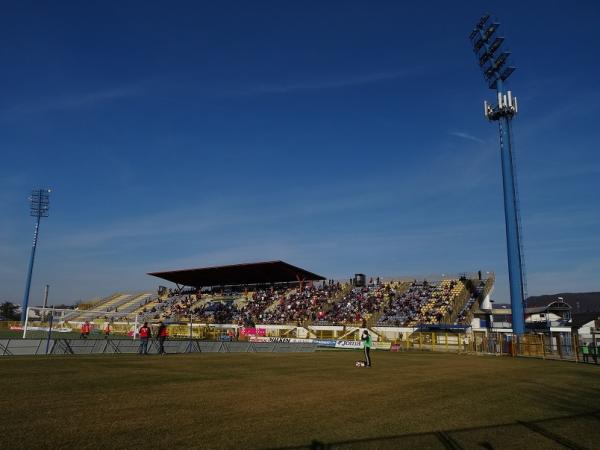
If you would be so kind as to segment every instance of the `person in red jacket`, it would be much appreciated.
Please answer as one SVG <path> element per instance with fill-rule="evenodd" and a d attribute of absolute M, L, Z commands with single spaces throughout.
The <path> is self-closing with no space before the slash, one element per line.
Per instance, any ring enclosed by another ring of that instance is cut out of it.
<path fill-rule="evenodd" d="M 89 321 L 86 320 L 81 326 L 81 333 L 80 337 L 84 339 L 87 339 L 88 335 L 89 336 L 91 328 Z"/>
<path fill-rule="evenodd" d="M 165 351 L 164 348 L 164 343 L 166 339 L 168 336 L 168 330 L 166 325 L 161 321 L 159 324 L 159 327 L 157 332 L 159 344 L 159 354 L 163 355 L 167 353 Z"/>
<path fill-rule="evenodd" d="M 151 337 L 151 331 L 149 327 L 147 322 L 145 322 L 143 326 L 139 329 L 140 344 L 139 349 L 139 354 L 148 354 L 148 344 L 149 340 Z"/>
<path fill-rule="evenodd" d="M 112 330 L 111 323 L 108 321 L 106 321 L 103 328 L 104 334 L 105 339 L 109 339 Z"/>

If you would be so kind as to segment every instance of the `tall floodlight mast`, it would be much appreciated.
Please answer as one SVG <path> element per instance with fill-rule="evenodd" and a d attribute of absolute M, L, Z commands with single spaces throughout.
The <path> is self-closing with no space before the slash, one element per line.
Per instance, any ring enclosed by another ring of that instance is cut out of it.
<path fill-rule="evenodd" d="M 518 195 L 513 150 L 511 140 L 511 121 L 518 111 L 517 100 L 510 91 L 504 91 L 504 83 L 516 69 L 507 62 L 511 53 L 500 49 L 504 41 L 503 37 L 496 36 L 500 24 L 494 21 L 490 21 L 490 14 L 485 14 L 476 24 L 469 37 L 471 41 L 480 66 L 490 89 L 495 90 L 497 94 L 497 105 L 484 103 L 484 116 L 490 121 L 499 121 L 501 161 L 502 169 L 506 234 L 513 332 L 517 334 L 523 334 L 525 330 L 524 315 L 525 281 L 521 235 Z"/>
<path fill-rule="evenodd" d="M 43 217 L 48 217 L 49 209 L 49 195 L 51 191 L 50 189 L 37 189 L 32 191 L 30 199 L 30 215 L 36 218 L 32 247 L 29 264 L 25 290 L 22 306 L 21 317 L 21 322 L 24 323 L 26 319 L 31 283 L 36 250 L 39 234 L 39 229 L 42 216 Z"/>

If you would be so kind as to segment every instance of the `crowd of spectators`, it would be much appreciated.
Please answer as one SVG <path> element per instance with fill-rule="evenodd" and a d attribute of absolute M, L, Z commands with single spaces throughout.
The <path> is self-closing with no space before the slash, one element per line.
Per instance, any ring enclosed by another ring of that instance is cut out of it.
<path fill-rule="evenodd" d="M 206 294 L 175 294 L 153 305 L 147 313 L 160 320 L 184 320 L 190 317 L 194 320 L 210 323 L 227 323 L 245 326 L 252 326 L 256 324 L 304 324 L 308 322 L 319 324 L 363 324 L 374 315 L 381 313 L 378 324 L 384 326 L 413 326 L 417 324 L 437 324 L 449 318 L 457 306 L 457 298 L 464 286 L 459 280 L 444 280 L 439 283 L 413 281 L 406 289 L 407 284 L 377 282 L 363 287 L 342 286 L 338 283 L 326 283 L 298 288 L 264 289 L 251 292 L 232 294 L 227 298 L 215 296 L 202 297 Z"/>
<path fill-rule="evenodd" d="M 322 320 L 326 313 L 333 303 L 336 295 L 340 289 L 340 284 L 333 284 L 316 287 L 312 286 L 302 290 L 295 289 L 279 297 L 273 307 L 265 310 L 257 316 L 258 323 L 273 324 L 302 323 L 307 320 L 313 321 Z"/>
<path fill-rule="evenodd" d="M 455 324 L 461 324 L 465 322 L 469 316 L 469 312 L 470 312 L 476 300 L 474 297 L 470 297 L 459 312 L 455 320 Z"/>
<path fill-rule="evenodd" d="M 479 283 L 474 287 L 474 295 L 470 296 L 463 306 L 459 311 L 455 320 L 455 324 L 464 324 L 470 320 L 471 314 L 470 314 L 477 297 L 482 297 L 485 291 L 486 286 L 486 282 L 480 279 Z"/>
<path fill-rule="evenodd" d="M 192 309 L 192 319 L 210 323 L 221 323 L 236 324 L 246 326 L 253 326 L 256 318 L 260 316 L 266 309 L 275 302 L 278 297 L 285 294 L 285 290 L 260 290 L 236 295 L 229 294 L 227 300 L 220 299 L 206 302 L 201 306 Z"/>
<path fill-rule="evenodd" d="M 455 280 L 444 280 L 438 284 L 425 281 L 421 282 L 414 281 L 404 293 L 391 301 L 384 307 L 382 316 L 379 321 L 379 325 L 388 326 L 414 326 L 418 324 L 437 324 L 450 317 L 455 309 L 457 300 L 464 288 L 462 282 Z"/>
<path fill-rule="evenodd" d="M 204 321 L 211 323 L 234 323 L 245 324 L 248 322 L 240 323 L 240 312 L 233 301 L 222 302 L 220 301 L 211 301 L 206 303 L 201 307 L 193 310 L 192 316 L 195 320 Z"/>
<path fill-rule="evenodd" d="M 380 311 L 384 301 L 389 296 L 396 295 L 389 285 L 371 284 L 366 287 L 356 287 L 352 289 L 337 302 L 332 305 L 332 307 L 320 320 L 325 323 L 337 324 L 354 323 L 361 323 L 370 317 L 371 315 Z"/>
<path fill-rule="evenodd" d="M 200 295 L 182 295 L 174 294 L 152 306 L 149 310 L 143 312 L 148 314 L 155 319 L 168 320 L 186 319 L 190 317 L 194 320 L 203 321 L 210 323 L 229 323 L 247 326 L 251 326 L 256 323 L 273 324 L 301 323 L 307 320 L 315 321 L 324 318 L 327 310 L 331 308 L 337 294 L 342 289 L 339 283 L 323 283 L 322 285 L 288 289 L 266 289 L 232 295 L 226 300 L 222 299 L 200 302 Z"/>
<path fill-rule="evenodd" d="M 182 317 L 189 317 L 191 307 L 200 299 L 194 295 L 196 294 L 170 293 L 170 295 L 165 298 L 156 300 L 156 303 L 152 303 L 146 307 L 143 308 L 140 313 L 155 320 L 176 320 Z"/>

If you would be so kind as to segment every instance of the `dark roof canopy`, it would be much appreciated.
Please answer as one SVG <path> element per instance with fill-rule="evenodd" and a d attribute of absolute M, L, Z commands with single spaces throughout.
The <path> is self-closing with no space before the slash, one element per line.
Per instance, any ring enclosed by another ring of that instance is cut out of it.
<path fill-rule="evenodd" d="M 563 301 L 554 301 L 545 306 L 533 307 L 526 308 L 525 313 L 532 314 L 548 312 L 571 311 L 571 306 L 567 303 Z"/>
<path fill-rule="evenodd" d="M 572 308 L 572 313 L 596 312 L 600 312 L 600 292 L 590 292 L 586 293 L 561 293 L 550 295 L 546 295 L 530 297 L 527 300 L 527 305 L 531 307 L 540 306 L 544 306 L 555 300 L 559 297 L 563 298 L 564 302 L 568 303 Z"/>
<path fill-rule="evenodd" d="M 150 273 L 148 274 L 181 285 L 199 288 L 204 287 L 241 285 L 264 284 L 317 280 L 326 280 L 321 276 L 310 272 L 282 261 L 263 262 L 231 265 Z"/>
<path fill-rule="evenodd" d="M 596 320 L 600 322 L 600 313 L 579 313 L 572 315 L 572 320 L 570 324 L 573 327 L 579 328 L 584 325 L 592 321 L 596 321 Z"/>

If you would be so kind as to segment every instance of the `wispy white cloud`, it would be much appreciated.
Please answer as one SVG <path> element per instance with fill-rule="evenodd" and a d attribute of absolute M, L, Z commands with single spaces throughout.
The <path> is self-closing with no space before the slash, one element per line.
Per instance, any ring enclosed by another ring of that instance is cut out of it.
<path fill-rule="evenodd" d="M 537 295 L 562 292 L 590 292 L 600 290 L 600 283 L 598 280 L 597 274 L 600 267 L 600 259 L 596 258 L 594 259 L 587 259 L 581 263 L 570 267 L 561 267 L 557 270 L 549 271 L 529 271 L 528 275 L 529 295 Z"/>
<path fill-rule="evenodd" d="M 595 226 L 600 224 L 600 213 L 592 209 L 579 205 L 575 206 L 571 205 L 558 204 L 550 211 L 545 210 L 539 211 L 532 211 L 524 217 L 524 225 L 529 226 L 537 226 L 545 228 L 549 226 L 555 227 L 561 229 L 566 226 L 572 226 L 575 224 L 579 226 Z"/>
<path fill-rule="evenodd" d="M 549 108 L 541 108 L 542 103 L 531 102 L 529 109 L 535 109 L 535 115 L 527 116 L 527 120 L 520 127 L 519 133 L 520 139 L 532 138 L 547 130 L 554 128 L 559 124 L 569 121 L 575 120 L 579 117 L 583 117 L 592 115 L 597 112 L 600 106 L 600 90 L 596 89 L 579 93 L 579 95 L 569 97 L 555 102 Z M 545 101 L 543 106 L 547 106 Z"/>
<path fill-rule="evenodd" d="M 111 242 L 126 239 L 145 239 L 163 235 L 170 235 L 202 232 L 232 221 L 220 221 L 216 218 L 204 218 L 198 213 L 172 210 L 168 212 L 135 217 L 125 217 L 115 218 L 110 222 L 87 228 L 80 232 L 67 232 L 56 237 L 49 245 L 59 248 L 84 248 L 101 246 Z"/>
<path fill-rule="evenodd" d="M 156 267 L 149 267 L 150 270 L 170 270 L 177 268 L 196 267 L 200 265 L 221 265 L 232 264 L 262 260 L 278 260 L 284 257 L 291 262 L 297 262 L 303 259 L 308 252 L 314 251 L 316 246 L 322 243 L 307 243 L 287 236 L 285 237 L 271 237 L 267 240 L 257 239 L 250 240 L 246 239 L 230 242 L 222 247 L 191 254 L 166 260 L 161 259 Z"/>
<path fill-rule="evenodd" d="M 555 181 L 559 178 L 564 179 L 568 178 L 593 177 L 600 174 L 600 165 L 590 161 L 583 164 L 580 160 L 574 161 L 571 160 L 567 161 L 562 161 L 544 161 L 536 166 L 536 171 L 527 175 L 528 176 L 522 180 L 527 183 L 537 184 L 541 181 L 548 180 Z"/>
<path fill-rule="evenodd" d="M 466 140 L 473 142 L 479 143 L 480 144 L 484 144 L 485 142 L 484 140 L 477 137 L 468 133 L 457 131 L 453 131 L 449 133 L 452 136 Z"/>
<path fill-rule="evenodd" d="M 331 186 L 296 186 L 282 199 L 276 195 L 267 201 L 261 196 L 244 195 L 222 196 L 204 201 L 191 207 L 169 208 L 156 213 L 125 217 L 115 217 L 103 223 L 90 224 L 77 230 L 65 230 L 50 243 L 58 248 L 82 249 L 99 248 L 113 245 L 117 242 L 126 243 L 129 247 L 134 241 L 142 244 L 157 239 L 211 232 L 225 233 L 228 239 L 232 239 L 227 231 L 234 228 L 249 230 L 258 227 L 274 227 L 278 224 L 320 220 L 333 215 L 337 217 L 352 217 L 352 214 L 381 211 L 398 201 L 420 208 L 424 200 L 442 194 L 448 198 L 459 197 L 463 191 L 473 189 L 486 180 L 485 173 L 482 169 L 490 155 L 480 152 L 471 157 L 457 160 L 456 155 L 450 155 L 446 158 L 438 157 L 429 168 L 429 174 L 436 182 L 423 181 L 422 176 L 416 172 L 401 178 L 382 176 L 381 172 L 371 176 L 339 182 Z M 472 174 L 484 173 L 481 176 L 455 177 L 449 167 L 460 169 Z M 315 199 L 308 202 L 289 202 L 289 198 Z M 219 211 L 219 214 L 207 214 L 206 211 Z"/>
<path fill-rule="evenodd" d="M 352 76 L 335 79 L 326 79 L 294 82 L 285 84 L 264 84 L 252 87 L 237 93 L 239 95 L 246 95 L 251 96 L 255 95 L 278 94 L 292 93 L 299 91 L 304 91 L 334 89 L 338 89 L 375 83 L 392 80 L 404 77 L 413 72 L 410 70 L 401 70 L 397 71 L 378 72 L 357 76 Z"/>
<path fill-rule="evenodd" d="M 1 112 L 3 116 L 9 116 L 29 114 L 49 112 L 77 110 L 94 107 L 98 105 L 139 95 L 143 93 L 145 89 L 141 83 L 136 85 L 125 86 L 71 94 L 65 94 L 54 97 L 25 101 L 20 104 L 10 107 Z"/>

